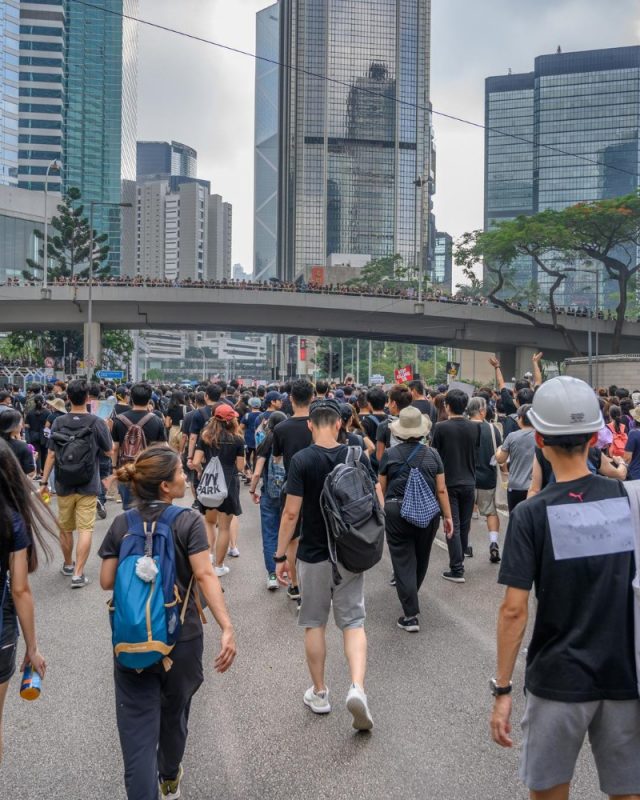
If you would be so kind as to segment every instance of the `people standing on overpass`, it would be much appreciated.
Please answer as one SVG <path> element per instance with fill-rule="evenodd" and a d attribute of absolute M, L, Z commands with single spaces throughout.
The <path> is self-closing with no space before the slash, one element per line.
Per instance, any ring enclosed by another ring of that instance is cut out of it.
<path fill-rule="evenodd" d="M 445 536 L 453 536 L 453 526 L 442 461 L 438 453 L 423 442 L 431 430 L 431 420 L 417 408 L 411 406 L 401 410 L 398 421 L 391 423 L 391 431 L 401 443 L 385 450 L 380 466 L 380 484 L 385 497 L 385 520 L 386 536 L 395 576 L 396 588 L 403 612 L 397 623 L 399 628 L 408 632 L 418 632 L 420 628 L 419 618 L 420 610 L 418 594 L 427 572 L 433 543 L 442 517 Z M 419 526 L 402 517 L 403 503 L 412 468 L 418 470 L 439 510 L 425 526 Z"/>
<path fill-rule="evenodd" d="M 186 508 L 177 515 L 171 526 L 174 542 L 176 585 L 182 603 L 188 602 L 178 641 L 170 653 L 171 666 L 167 670 L 161 661 L 141 670 L 128 669 L 114 662 L 114 675 L 117 724 L 124 763 L 125 787 L 129 800 L 157 800 L 159 790 L 161 798 L 179 798 L 191 703 L 203 680 L 203 629 L 198 607 L 200 592 L 222 632 L 220 651 L 214 662 L 215 671 L 222 673 L 230 669 L 236 654 L 235 637 L 219 582 L 213 571 L 206 532 L 201 516 Z M 147 449 L 132 463 L 126 464 L 117 471 L 118 480 L 129 484 L 136 501 L 136 511 L 145 523 L 156 522 L 167 508 L 186 493 L 186 481 L 179 455 L 169 447 L 156 445 Z M 121 546 L 129 530 L 128 515 L 121 514 L 113 520 L 98 553 L 103 560 L 100 576 L 101 587 L 106 590 L 114 589 Z"/>
<path fill-rule="evenodd" d="M 507 500 L 510 514 L 518 504 L 527 498 L 532 478 L 533 463 L 535 452 L 535 440 L 534 431 L 527 415 L 532 405 L 526 404 L 518 408 L 517 416 L 518 430 L 507 435 L 502 444 L 497 450 L 496 457 L 498 464 L 506 464 L 508 460 L 509 470 Z"/>
<path fill-rule="evenodd" d="M 21 669 L 29 665 L 44 679 L 46 672 L 46 662 L 39 650 L 36 633 L 34 601 L 29 584 L 29 574 L 36 571 L 38 564 L 38 549 L 42 550 L 48 560 L 52 553 L 43 537 L 43 532 L 55 537 L 56 522 L 52 514 L 34 495 L 30 484 L 8 444 L 0 438 L 0 763 L 2 762 L 3 748 L 2 721 L 3 709 L 9 682 L 15 671 L 18 639 L 18 620 L 25 640 L 26 650 Z"/>
<path fill-rule="evenodd" d="M 479 515 L 485 517 L 489 535 L 489 555 L 491 563 L 500 563 L 500 552 L 498 540 L 500 528 L 499 517 L 496 504 L 496 492 L 500 468 L 496 460 L 497 449 L 502 443 L 501 433 L 493 423 L 487 421 L 488 406 L 485 397 L 475 396 L 470 399 L 467 408 L 467 415 L 470 421 L 476 423 L 480 426 L 480 435 L 476 457 L 476 489 L 475 500 Z"/>
<path fill-rule="evenodd" d="M 40 482 L 40 491 L 43 495 L 48 489 L 48 482 L 51 472 L 55 467 L 55 484 L 58 507 L 58 520 L 60 528 L 60 541 L 64 559 L 61 571 L 65 577 L 71 577 L 71 589 L 83 588 L 90 582 L 83 572 L 89 556 L 96 515 L 97 499 L 101 491 L 99 455 L 112 456 L 113 444 L 108 427 L 103 420 L 87 411 L 88 386 L 85 380 L 76 380 L 69 383 L 67 391 L 72 410 L 54 421 L 48 441 L 49 450 Z M 73 530 L 78 532 L 75 562 L 73 556 Z"/>
<path fill-rule="evenodd" d="M 457 389 L 452 389 L 445 394 L 444 405 L 448 416 L 447 420 L 436 424 L 432 438 L 432 445 L 438 452 L 444 464 L 445 478 L 453 518 L 454 530 L 453 536 L 447 540 L 451 569 L 442 573 L 443 579 L 457 583 L 465 583 L 464 558 L 473 556 L 473 551 L 469 545 L 469 534 L 475 499 L 475 484 L 476 456 L 480 434 L 478 425 L 469 421 L 464 415 L 469 399 L 466 393 Z"/>
<path fill-rule="evenodd" d="M 620 800 L 636 800 L 640 795 L 640 704 L 634 642 L 634 529 L 638 529 L 622 482 L 593 475 L 587 463 L 589 445 L 593 446 L 604 423 L 595 393 L 585 382 L 562 375 L 543 384 L 536 393 L 529 415 L 536 441 L 552 468 L 556 481 L 514 509 L 510 517 L 498 582 L 506 587 L 497 627 L 497 668 L 491 684 L 495 702 L 491 720 L 492 737 L 500 746 L 511 747 L 512 677 L 527 627 L 530 591 L 535 586 L 537 600 L 532 636 L 527 652 L 525 679 L 526 699 L 519 775 L 535 800 L 567 800 L 579 752 L 588 733 L 602 792 Z"/>

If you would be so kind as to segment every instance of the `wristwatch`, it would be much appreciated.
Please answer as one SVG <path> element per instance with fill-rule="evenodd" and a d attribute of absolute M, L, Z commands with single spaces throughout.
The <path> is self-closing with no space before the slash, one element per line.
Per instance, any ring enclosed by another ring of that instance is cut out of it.
<path fill-rule="evenodd" d="M 512 693 L 513 686 L 511 680 L 507 686 L 499 687 L 495 679 L 490 679 L 490 687 L 491 693 L 493 697 L 497 697 L 510 694 Z"/>
<path fill-rule="evenodd" d="M 284 563 L 287 559 L 287 558 L 286 554 L 282 556 L 278 557 L 276 552 L 273 555 L 273 561 L 278 564 L 280 563 Z"/>

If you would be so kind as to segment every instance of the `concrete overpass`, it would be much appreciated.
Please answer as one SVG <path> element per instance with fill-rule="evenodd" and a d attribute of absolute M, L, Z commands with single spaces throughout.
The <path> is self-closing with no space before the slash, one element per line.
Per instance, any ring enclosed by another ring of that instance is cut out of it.
<path fill-rule="evenodd" d="M 556 331 L 536 328 L 530 323 L 498 308 L 433 301 L 425 302 L 422 312 L 417 314 L 415 301 L 396 297 L 311 293 L 233 288 L 141 287 L 117 287 L 93 286 L 93 342 L 100 342 L 100 328 L 121 329 L 162 329 L 231 330 L 308 335 L 313 334 L 434 345 L 500 353 L 507 374 L 520 374 L 529 368 L 531 351 L 542 348 L 547 358 L 560 359 L 569 355 L 562 336 Z M 0 330 L 63 329 L 86 326 L 88 315 L 88 286 L 51 286 L 48 299 L 42 299 L 40 287 L 4 286 L 0 288 Z M 610 353 L 613 322 L 565 316 L 563 322 L 573 335 L 578 347 L 587 354 L 589 323 L 599 335 L 599 353 Z M 622 352 L 640 353 L 640 324 L 627 322 L 624 329 Z M 539 314 L 540 321 L 551 322 L 549 314 Z"/>

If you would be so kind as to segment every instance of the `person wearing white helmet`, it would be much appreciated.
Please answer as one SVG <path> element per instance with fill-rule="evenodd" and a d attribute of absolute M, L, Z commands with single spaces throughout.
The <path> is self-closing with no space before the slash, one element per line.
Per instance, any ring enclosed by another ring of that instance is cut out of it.
<path fill-rule="evenodd" d="M 490 686 L 496 701 L 491 719 L 492 738 L 501 746 L 511 747 L 512 677 L 527 625 L 529 592 L 535 586 L 537 602 L 532 638 L 528 648 L 524 684 L 526 693 L 520 775 L 535 800 L 567 800 L 577 757 L 588 732 L 602 792 L 614 798 L 629 800 L 640 797 L 640 702 L 634 652 L 632 579 L 635 573 L 633 528 L 628 498 L 621 482 L 591 474 L 587 462 L 588 450 L 604 423 L 596 396 L 585 382 L 565 376 L 550 380 L 538 389 L 528 416 L 534 428 L 536 441 L 554 470 L 555 482 L 517 506 L 510 516 L 498 582 L 507 587 L 499 615 L 497 639 L 497 672 Z"/>

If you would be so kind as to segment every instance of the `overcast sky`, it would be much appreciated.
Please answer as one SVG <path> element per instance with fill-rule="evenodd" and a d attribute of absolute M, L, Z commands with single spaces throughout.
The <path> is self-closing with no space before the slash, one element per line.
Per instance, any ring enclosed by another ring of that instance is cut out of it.
<path fill-rule="evenodd" d="M 140 25 L 138 139 L 178 140 L 198 149 L 198 176 L 212 182 L 212 191 L 222 194 L 234 207 L 233 262 L 241 262 L 248 273 L 252 270 L 253 207 L 254 59 Z M 555 52 L 558 44 L 566 51 L 640 44 L 640 0 L 432 0 L 432 101 L 435 109 L 481 123 L 484 117 L 484 78 L 490 75 L 531 71 L 536 55 Z M 456 235 L 483 225 L 483 131 L 436 117 L 437 185 L 435 208 L 438 228 Z M 140 0 L 140 18 L 253 52 L 255 48 L 255 12 L 272 4 L 266 0 Z"/>

